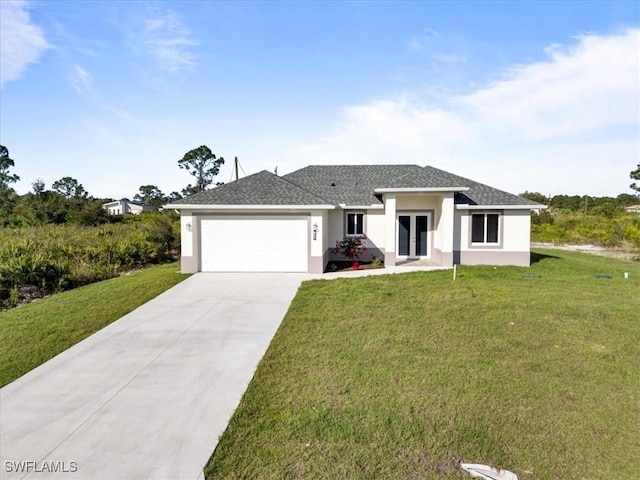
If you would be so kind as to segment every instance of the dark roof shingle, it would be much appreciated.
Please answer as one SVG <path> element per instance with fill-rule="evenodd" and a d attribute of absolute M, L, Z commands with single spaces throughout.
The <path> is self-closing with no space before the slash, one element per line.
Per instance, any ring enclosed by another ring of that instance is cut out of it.
<path fill-rule="evenodd" d="M 469 187 L 469 191 L 457 193 L 455 197 L 455 204 L 486 205 L 490 205 L 494 206 L 501 205 L 507 206 L 528 205 L 537 205 L 536 202 L 527 199 L 474 181 L 427 165 L 424 170 L 431 174 L 436 175 L 452 183 L 456 183 L 459 186 Z"/>
<path fill-rule="evenodd" d="M 293 206 L 306 205 L 326 205 L 332 203 L 290 182 L 267 171 L 259 172 L 218 187 L 190 196 L 172 203 L 177 204 L 208 205 L 289 205 Z"/>
<path fill-rule="evenodd" d="M 382 196 L 375 193 L 375 189 L 386 188 L 468 188 L 455 194 L 455 204 L 461 204 L 501 206 L 536 205 L 535 202 L 430 166 L 422 167 L 415 165 L 320 165 L 309 166 L 280 177 L 269 172 L 263 171 L 213 189 L 205 191 L 172 203 L 175 204 L 228 205 L 332 205 L 365 206 L 382 204 Z"/>
<path fill-rule="evenodd" d="M 423 168 L 417 165 L 342 165 L 328 166 L 321 165 L 317 166 L 309 166 L 285 175 L 284 178 L 306 189 L 319 195 L 337 205 L 342 204 L 364 206 L 382 204 L 381 198 L 375 195 L 374 190 L 391 179 L 412 174 L 418 174 Z"/>

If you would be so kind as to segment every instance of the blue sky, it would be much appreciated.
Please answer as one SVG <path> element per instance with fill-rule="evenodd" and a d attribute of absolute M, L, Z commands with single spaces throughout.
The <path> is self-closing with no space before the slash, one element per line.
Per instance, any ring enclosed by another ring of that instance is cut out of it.
<path fill-rule="evenodd" d="M 176 163 L 189 150 L 204 144 L 227 160 L 217 180 L 229 182 L 235 155 L 247 175 L 265 169 L 283 174 L 311 164 L 405 163 L 435 166 L 511 192 L 538 191 L 547 194 L 614 195 L 631 192 L 629 174 L 640 160 L 640 3 L 631 1 L 440 2 L 166 1 L 0 1 L 0 36 L 0 143 L 8 147 L 21 180 L 15 188 L 25 194 L 38 177 L 48 185 L 65 176 L 75 177 L 94 197 L 133 197 L 141 185 L 157 185 L 163 192 L 179 191 L 194 179 Z"/>

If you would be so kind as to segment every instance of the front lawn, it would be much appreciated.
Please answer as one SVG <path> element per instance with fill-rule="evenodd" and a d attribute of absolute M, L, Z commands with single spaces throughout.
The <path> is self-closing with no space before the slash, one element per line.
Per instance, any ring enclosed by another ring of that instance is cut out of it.
<path fill-rule="evenodd" d="M 188 277 L 179 273 L 179 263 L 172 263 L 161 266 L 152 267 L 115 278 L 65 292 L 9 310 L 0 312 L 0 387 L 5 385 L 112 322 L 118 319 Z"/>
<path fill-rule="evenodd" d="M 471 478 L 458 469 L 458 461 L 489 464 L 513 470 L 521 479 L 637 479 L 640 455 L 638 403 L 640 392 L 640 263 L 557 250 L 539 251 L 531 268 L 503 267 L 460 267 L 455 283 L 449 271 L 304 282 L 205 471 L 207 478 L 402 479 L 409 478 L 460 479 Z M 613 278 L 596 278 L 595 274 L 609 274 Z"/>

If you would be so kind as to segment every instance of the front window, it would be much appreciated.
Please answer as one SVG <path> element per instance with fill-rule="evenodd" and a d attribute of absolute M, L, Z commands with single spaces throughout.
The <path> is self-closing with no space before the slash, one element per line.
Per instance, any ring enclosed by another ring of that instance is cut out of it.
<path fill-rule="evenodd" d="M 354 212 L 348 212 L 346 215 L 346 228 L 347 236 L 364 235 L 364 213 Z"/>
<path fill-rule="evenodd" d="M 499 235 L 499 214 L 495 213 L 474 213 L 472 216 L 472 243 L 498 243 Z"/>

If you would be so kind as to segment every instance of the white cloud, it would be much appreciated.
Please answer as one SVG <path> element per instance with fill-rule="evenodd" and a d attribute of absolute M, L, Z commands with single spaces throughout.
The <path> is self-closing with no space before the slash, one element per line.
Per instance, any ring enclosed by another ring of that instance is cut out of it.
<path fill-rule="evenodd" d="M 28 10 L 29 6 L 28 2 L 21 0 L 1 0 L 0 5 L 0 86 L 7 82 L 21 78 L 28 65 L 33 63 L 37 63 L 43 51 L 51 47 L 45 39 L 41 28 L 32 23 Z"/>
<path fill-rule="evenodd" d="M 91 74 L 87 72 L 84 68 L 78 65 L 74 65 L 70 74 L 69 79 L 71 86 L 80 94 L 84 96 L 88 96 L 92 95 L 93 91 L 92 78 Z"/>
<path fill-rule="evenodd" d="M 415 163 L 417 153 L 422 158 L 436 159 L 447 155 L 447 146 L 467 137 L 470 133 L 465 126 L 454 114 L 442 110 L 422 108 L 411 104 L 406 98 L 395 101 L 380 101 L 365 105 L 349 107 L 344 110 L 343 119 L 327 137 L 314 144 L 302 147 L 296 151 L 296 155 L 303 158 L 313 158 L 315 163 L 349 164 L 368 163 Z"/>
<path fill-rule="evenodd" d="M 145 124 L 132 112 L 123 108 L 117 106 L 111 105 L 102 105 L 103 110 L 112 116 L 120 123 L 134 124 L 137 126 L 141 126 Z"/>
<path fill-rule="evenodd" d="M 427 44 L 431 43 L 435 40 L 437 41 L 442 40 L 442 36 L 435 30 L 431 28 L 427 28 L 423 30 L 423 35 L 419 37 L 415 37 L 410 40 L 408 46 L 412 50 L 416 50 L 414 51 L 422 50 Z"/>
<path fill-rule="evenodd" d="M 482 122 L 491 128 L 517 135 L 523 138 L 540 139 L 590 131 L 638 122 L 640 90 L 640 30 L 629 30 L 624 34 L 605 37 L 593 35 L 580 36 L 577 44 L 569 47 L 554 45 L 546 49 L 549 61 L 514 67 L 507 73 L 506 78 L 461 99 Z"/>
<path fill-rule="evenodd" d="M 132 43 L 138 52 L 150 55 L 157 61 L 161 68 L 171 73 L 175 73 L 195 64 L 195 56 L 190 49 L 200 43 L 193 39 L 191 31 L 179 17 L 176 13 L 170 10 L 151 9 L 142 20 L 142 25 L 138 25 L 132 35 Z"/>
<path fill-rule="evenodd" d="M 640 30 L 632 29 L 620 34 L 607 36 L 587 35 L 576 38 L 574 45 L 548 47 L 546 60 L 512 67 L 496 82 L 476 89 L 473 93 L 441 102 L 438 108 L 422 105 L 412 96 L 347 107 L 335 128 L 325 137 L 290 151 L 287 167 L 301 164 L 407 163 L 430 164 L 516 193 L 526 190 L 539 190 L 545 193 L 585 193 L 611 195 L 628 191 L 628 173 L 637 162 L 640 155 Z"/>

